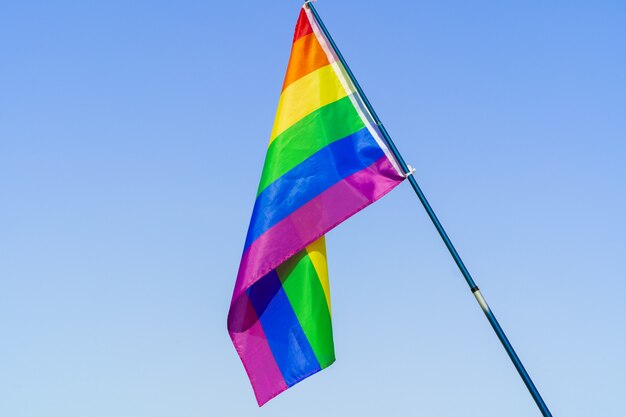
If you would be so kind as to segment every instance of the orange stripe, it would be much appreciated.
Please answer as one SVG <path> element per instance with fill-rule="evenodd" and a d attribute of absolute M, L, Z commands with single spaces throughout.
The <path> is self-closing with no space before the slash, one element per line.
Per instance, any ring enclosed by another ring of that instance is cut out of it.
<path fill-rule="evenodd" d="M 283 86 L 283 90 L 290 84 L 304 76 L 330 63 L 324 51 L 318 41 L 314 33 L 311 33 L 299 39 L 293 44 L 290 58 Z"/>

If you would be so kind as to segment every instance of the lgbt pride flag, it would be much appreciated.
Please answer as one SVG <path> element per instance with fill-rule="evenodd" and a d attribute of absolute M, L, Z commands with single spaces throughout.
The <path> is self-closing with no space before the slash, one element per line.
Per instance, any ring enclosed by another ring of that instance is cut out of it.
<path fill-rule="evenodd" d="M 240 265 L 228 318 L 229 334 L 249 376 L 259 405 L 263 404 L 284 390 L 333 363 L 335 359 L 332 332 L 330 299 L 324 234 L 346 219 L 386 194 L 406 177 L 389 150 L 344 68 L 311 12 L 305 4 L 301 11 L 297 23 L 289 62 Z"/>

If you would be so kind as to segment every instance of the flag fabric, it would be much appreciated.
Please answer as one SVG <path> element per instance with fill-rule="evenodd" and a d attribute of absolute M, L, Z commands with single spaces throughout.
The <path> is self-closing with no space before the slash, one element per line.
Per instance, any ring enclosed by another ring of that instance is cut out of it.
<path fill-rule="evenodd" d="M 330 297 L 324 235 L 338 224 L 383 196 L 400 183 L 406 177 L 391 153 L 332 47 L 306 4 L 300 12 L 295 31 L 291 53 L 248 231 L 228 317 L 228 332 L 250 378 L 257 401 L 261 405 L 291 386 L 333 363 L 335 359 L 332 332 Z"/>

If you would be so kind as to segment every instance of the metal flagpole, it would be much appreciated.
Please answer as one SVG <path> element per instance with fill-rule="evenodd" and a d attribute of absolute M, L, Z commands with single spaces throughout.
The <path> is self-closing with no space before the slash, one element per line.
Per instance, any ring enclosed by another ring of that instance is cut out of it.
<path fill-rule="evenodd" d="M 493 313 L 481 293 L 448 236 L 416 181 L 411 170 L 402 157 L 359 84 L 310 0 L 306 0 L 305 4 L 309 8 L 342 64 L 369 112 L 382 134 L 391 151 L 404 171 L 411 185 L 458 267 L 491 325 L 533 398 L 544 417 L 553 417 L 534 384 Z"/>

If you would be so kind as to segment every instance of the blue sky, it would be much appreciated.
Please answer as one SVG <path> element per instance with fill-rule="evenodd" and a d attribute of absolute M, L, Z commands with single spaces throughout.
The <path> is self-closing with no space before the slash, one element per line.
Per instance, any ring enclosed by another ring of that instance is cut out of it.
<path fill-rule="evenodd" d="M 345 415 L 484 416 L 522 417 L 540 415 L 407 183 L 327 235 L 337 363 L 258 409 L 246 376 L 226 332 L 227 310 L 285 68 L 300 2 L 124 2 L 29 1 L 4 3 L 0 10 L 0 413 L 7 417 L 336 416 Z M 626 337 L 626 219 L 626 6 L 620 1 L 491 2 L 321 1 L 316 6 L 406 160 L 418 170 L 415 175 L 555 416 L 623 416 Z"/>

